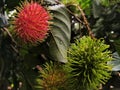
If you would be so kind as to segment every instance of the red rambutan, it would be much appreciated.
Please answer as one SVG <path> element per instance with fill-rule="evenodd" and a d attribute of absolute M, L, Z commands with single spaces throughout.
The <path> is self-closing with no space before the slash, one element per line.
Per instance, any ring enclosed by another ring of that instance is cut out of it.
<path fill-rule="evenodd" d="M 28 3 L 28 2 L 24 4 L 23 2 L 22 6 L 18 9 L 19 13 L 18 12 L 17 16 L 15 20 L 15 29 L 17 34 L 20 38 L 26 42 L 30 42 L 34 43 L 32 42 L 42 41 L 44 40 L 47 34 L 49 28 L 49 24 L 48 21 L 50 20 L 50 16 L 49 14 L 44 7 L 35 2 Z"/>

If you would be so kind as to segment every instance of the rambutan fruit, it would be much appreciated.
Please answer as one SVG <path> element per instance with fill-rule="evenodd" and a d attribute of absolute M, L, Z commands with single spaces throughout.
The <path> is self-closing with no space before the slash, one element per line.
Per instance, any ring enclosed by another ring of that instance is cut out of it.
<path fill-rule="evenodd" d="M 20 6 L 22 7 L 19 7 L 17 17 L 15 19 L 15 29 L 17 34 L 24 42 L 28 42 L 35 43 L 39 41 L 41 42 L 42 41 L 45 39 L 49 29 L 49 24 L 50 16 L 46 9 L 42 6 L 36 2 L 26 2 L 28 3 L 24 3 Z"/>

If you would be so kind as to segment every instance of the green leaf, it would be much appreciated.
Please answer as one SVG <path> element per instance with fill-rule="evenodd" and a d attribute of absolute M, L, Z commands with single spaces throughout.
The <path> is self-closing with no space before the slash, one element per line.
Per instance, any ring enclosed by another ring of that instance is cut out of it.
<path fill-rule="evenodd" d="M 50 40 L 50 48 L 49 46 L 50 53 L 53 59 L 61 62 L 65 62 L 63 63 L 67 62 L 67 58 L 66 60 L 67 55 L 67 51 L 70 41 L 71 32 L 71 28 L 69 27 L 71 27 L 70 18 L 68 13 L 64 5 L 57 5 L 49 7 L 50 9 L 53 14 L 53 21 L 52 19 L 53 24 L 51 26 L 51 32 L 52 36 Z"/>

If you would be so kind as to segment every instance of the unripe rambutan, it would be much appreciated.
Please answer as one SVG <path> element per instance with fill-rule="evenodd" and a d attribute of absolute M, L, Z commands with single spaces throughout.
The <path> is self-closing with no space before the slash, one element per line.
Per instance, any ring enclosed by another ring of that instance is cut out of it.
<path fill-rule="evenodd" d="M 15 21 L 15 29 L 18 36 L 25 42 L 31 42 L 33 43 L 39 41 L 43 41 L 45 38 L 47 34 L 49 27 L 48 19 L 49 20 L 50 20 L 50 16 L 46 10 L 45 8 L 38 4 L 39 3 L 33 2 L 30 3 L 26 2 L 28 3 L 23 3 L 19 9 L 18 8 L 19 13 L 18 13 L 16 18 Z"/>

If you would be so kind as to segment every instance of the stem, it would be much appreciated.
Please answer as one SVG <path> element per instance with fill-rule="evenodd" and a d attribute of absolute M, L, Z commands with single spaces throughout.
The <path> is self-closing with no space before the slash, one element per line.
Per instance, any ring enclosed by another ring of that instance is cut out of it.
<path fill-rule="evenodd" d="M 16 41 L 14 39 L 8 29 L 4 27 L 5 28 L 1 28 L 5 31 L 6 31 L 10 38 L 11 38 L 12 42 L 16 44 L 17 45 Z"/>
<path fill-rule="evenodd" d="M 17 43 L 12 36 L 8 29 L 4 27 L 4 28 L 1 29 L 6 32 L 7 32 L 7 33 L 11 40 L 16 46 L 17 44 Z M 12 45 L 10 45 L 13 50 L 17 53 L 19 53 L 17 49 Z"/>
<path fill-rule="evenodd" d="M 92 39 L 93 37 L 94 39 L 94 34 L 93 34 L 88 22 L 86 16 L 85 18 L 85 14 L 80 6 L 81 5 L 77 6 L 80 11 L 84 22 L 87 28 L 88 32 Z"/>
<path fill-rule="evenodd" d="M 79 19 L 75 14 L 74 16 L 74 12 L 73 14 L 69 9 L 66 9 L 69 13 L 75 17 L 76 19 L 77 20 L 84 25 L 85 25 L 85 23 Z"/>

